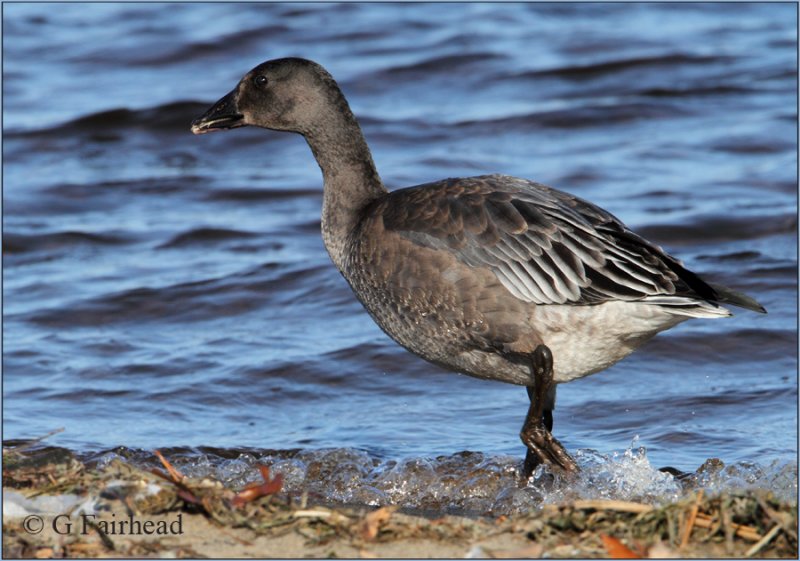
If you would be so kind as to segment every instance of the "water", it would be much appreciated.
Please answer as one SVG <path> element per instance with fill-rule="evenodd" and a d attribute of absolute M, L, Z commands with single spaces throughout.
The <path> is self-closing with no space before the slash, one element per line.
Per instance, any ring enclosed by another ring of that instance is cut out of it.
<path fill-rule="evenodd" d="M 5 4 L 3 8 L 3 65 L 4 439 L 32 437 L 65 427 L 50 443 L 101 456 L 112 447 L 183 449 L 188 462 L 224 469 L 226 457 L 284 463 L 289 486 L 312 481 L 333 501 L 374 501 L 459 505 L 460 496 L 525 503 L 509 486 L 524 451 L 517 435 L 528 404 L 524 389 L 443 372 L 400 349 L 373 324 L 330 263 L 319 236 L 321 176 L 305 143 L 297 136 L 247 129 L 194 138 L 188 125 L 253 66 L 271 57 L 301 56 L 319 61 L 336 76 L 361 122 L 384 181 L 391 189 L 454 176 L 500 172 L 535 179 L 597 202 L 707 278 L 752 294 L 770 311 L 767 317 L 743 311 L 731 319 L 687 321 L 603 373 L 560 387 L 554 432 L 566 447 L 613 479 L 621 470 L 635 480 L 631 441 L 638 436 L 647 477 L 661 497 L 673 492 L 654 468 L 666 464 L 692 471 L 712 457 L 763 475 L 751 481 L 797 489 L 797 14 L 789 4 L 469 4 L 465 5 L 323 4 Z M 457 480 L 432 503 L 409 488 L 391 491 L 388 477 L 422 489 L 429 480 L 410 467 L 419 464 Z M 356 464 L 350 485 L 306 473 L 314 461 Z M 469 494 L 454 490 L 487 461 L 502 479 L 478 479 Z"/>
<path fill-rule="evenodd" d="M 257 466 L 265 465 L 283 477 L 282 493 L 300 500 L 304 496 L 313 503 L 378 506 L 399 504 L 408 509 L 430 513 L 446 512 L 465 515 L 495 515 L 523 512 L 547 504 L 558 504 L 577 499 L 617 499 L 657 505 L 672 502 L 699 488 L 712 492 L 748 489 L 769 489 L 781 500 L 796 501 L 798 472 L 796 460 L 777 460 L 761 465 L 751 462 L 738 462 L 727 465 L 714 459 L 705 462 L 697 471 L 681 479 L 660 471 L 649 460 L 646 450 L 635 437 L 627 449 L 606 454 L 590 450 L 579 450 L 574 456 L 582 471 L 574 478 L 554 474 L 545 466 L 539 466 L 526 483 L 521 474 L 522 462 L 515 456 L 463 451 L 448 455 L 382 459 L 363 450 L 344 448 L 294 450 L 239 450 L 204 448 L 174 448 L 163 451 L 182 474 L 199 478 L 212 477 L 235 489 L 264 481 Z M 164 469 L 150 451 L 117 449 L 83 457 L 91 464 L 102 468 L 119 459 L 150 468 Z"/>

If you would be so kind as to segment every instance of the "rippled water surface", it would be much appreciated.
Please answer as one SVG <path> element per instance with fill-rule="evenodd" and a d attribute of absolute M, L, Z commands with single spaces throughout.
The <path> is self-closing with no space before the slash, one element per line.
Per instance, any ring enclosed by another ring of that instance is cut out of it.
<path fill-rule="evenodd" d="M 4 439 L 30 438 L 64 426 L 51 443 L 91 454 L 115 448 L 179 447 L 196 470 L 239 470 L 257 460 L 281 464 L 290 486 L 313 480 L 321 493 L 336 501 L 484 508 L 463 502 L 482 498 L 507 510 L 536 498 L 507 486 L 523 455 L 517 435 L 528 405 L 525 389 L 443 372 L 399 348 L 373 324 L 327 258 L 319 234 L 322 177 L 301 137 L 251 129 L 194 138 L 188 125 L 253 66 L 268 58 L 299 56 L 320 61 L 337 78 L 361 122 L 385 183 L 392 189 L 448 177 L 500 172 L 538 180 L 597 202 L 704 276 L 755 296 L 770 312 L 765 316 L 743 311 L 726 320 L 692 320 L 666 333 L 606 372 L 560 387 L 554 434 L 587 466 L 604 465 L 604 477 L 622 477 L 620 497 L 643 465 L 657 495 L 668 496 L 675 483 L 652 469 L 665 464 L 692 471 L 711 458 L 761 474 L 750 482 L 797 489 L 797 11 L 791 4 L 417 4 L 116 4 L 3 4 L 3 353 Z"/>

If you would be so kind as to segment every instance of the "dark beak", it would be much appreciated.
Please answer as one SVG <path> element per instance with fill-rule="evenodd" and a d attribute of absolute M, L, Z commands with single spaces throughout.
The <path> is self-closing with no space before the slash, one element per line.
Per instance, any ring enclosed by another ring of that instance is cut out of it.
<path fill-rule="evenodd" d="M 199 118 L 194 120 L 191 125 L 191 132 L 195 134 L 202 134 L 218 130 L 222 130 L 245 126 L 243 114 L 239 114 L 236 99 L 237 90 L 233 90 L 215 104 Z"/>

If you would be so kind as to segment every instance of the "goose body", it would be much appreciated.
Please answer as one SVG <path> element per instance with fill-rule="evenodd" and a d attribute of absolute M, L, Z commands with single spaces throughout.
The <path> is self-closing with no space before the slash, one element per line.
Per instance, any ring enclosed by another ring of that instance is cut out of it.
<path fill-rule="evenodd" d="M 583 199 L 529 180 L 502 175 L 450 179 L 388 192 L 382 183 L 355 117 L 333 78 L 318 64 L 302 59 L 279 59 L 261 64 L 246 75 L 234 89 L 191 125 L 196 134 L 248 125 L 300 133 L 305 137 L 323 173 L 322 236 L 330 257 L 376 323 L 401 346 L 435 364 L 476 377 L 527 386 L 533 403 L 528 417 L 546 416 L 554 406 L 555 385 L 595 373 L 622 359 L 658 333 L 690 318 L 719 318 L 731 315 L 724 304 L 765 312 L 755 300 L 730 289 L 704 281 L 658 247 L 637 235 L 610 213 Z M 552 457 L 538 452 L 541 462 Z M 536 447 L 526 441 L 530 454 Z"/>
<path fill-rule="evenodd" d="M 631 232 L 611 214 L 588 202 L 537 183 L 501 174 L 449 180 L 393 191 L 365 206 L 340 255 L 332 251 L 333 260 L 364 306 L 385 332 L 406 348 L 432 362 L 477 377 L 525 385 L 532 383 L 529 367 L 515 359 L 543 343 L 553 350 L 555 382 L 565 382 L 606 369 L 658 333 L 692 317 L 726 317 L 731 313 L 719 304 L 725 298 L 657 247 Z"/>

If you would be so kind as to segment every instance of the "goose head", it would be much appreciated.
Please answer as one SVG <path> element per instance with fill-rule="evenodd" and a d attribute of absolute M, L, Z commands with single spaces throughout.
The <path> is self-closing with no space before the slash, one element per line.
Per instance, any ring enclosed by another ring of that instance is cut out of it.
<path fill-rule="evenodd" d="M 265 62 L 255 67 L 242 78 L 234 89 L 218 101 L 200 117 L 192 122 L 191 130 L 195 135 L 252 125 L 268 129 L 306 134 L 320 122 L 327 109 L 343 101 L 342 95 L 334 80 L 324 68 L 315 62 L 298 58 L 284 58 Z"/>

